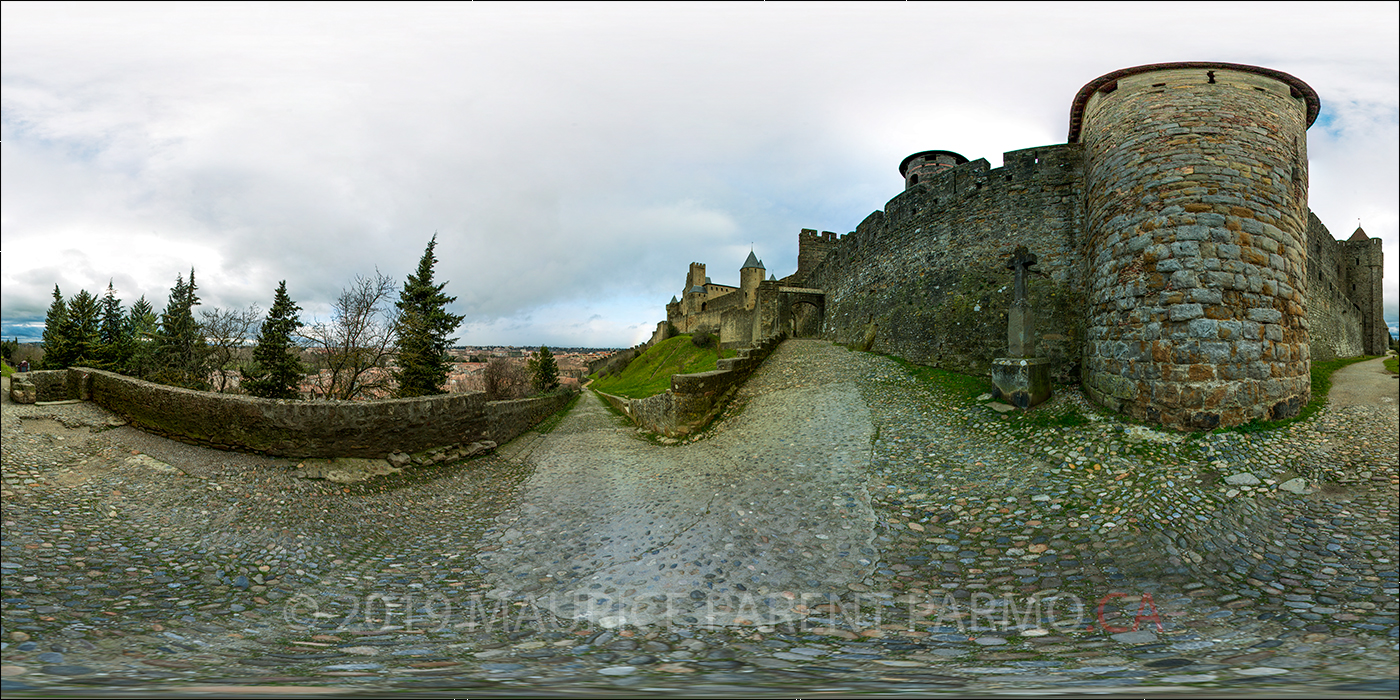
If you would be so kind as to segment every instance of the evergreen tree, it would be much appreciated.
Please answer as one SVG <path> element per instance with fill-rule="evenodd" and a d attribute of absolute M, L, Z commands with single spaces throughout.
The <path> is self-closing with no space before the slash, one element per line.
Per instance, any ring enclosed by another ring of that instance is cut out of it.
<path fill-rule="evenodd" d="M 433 271 L 436 261 L 434 253 L 436 238 L 435 233 L 421 259 L 416 273 L 408 276 L 396 305 L 399 315 L 396 325 L 398 340 L 398 368 L 396 375 L 399 396 L 406 397 L 440 394 L 450 367 L 450 357 L 446 351 L 456 339 L 447 337 L 465 317 L 449 313 L 445 307 L 457 299 L 443 294 L 445 283 L 433 285 Z"/>
<path fill-rule="evenodd" d="M 301 308 L 288 297 L 285 280 L 279 284 L 270 310 L 261 327 L 253 354 L 252 368 L 243 370 L 242 385 L 249 394 L 262 398 L 295 399 L 299 397 L 298 387 L 302 372 L 301 362 L 292 341 L 292 335 L 300 325 L 298 314 Z"/>
<path fill-rule="evenodd" d="M 126 332 L 130 340 L 131 351 L 125 367 L 121 370 L 131 376 L 145 379 L 151 376 L 156 369 L 155 354 L 156 343 L 154 338 L 156 333 L 158 316 L 143 295 L 131 306 L 126 319 Z"/>
<path fill-rule="evenodd" d="M 193 268 L 188 284 L 178 274 L 176 284 L 172 288 L 166 308 L 161 315 L 159 328 L 156 334 L 156 359 L 159 366 L 156 372 L 156 378 L 163 383 L 197 389 L 207 388 L 207 374 L 204 369 L 205 343 L 193 314 L 193 307 L 199 304 Z"/>
<path fill-rule="evenodd" d="M 542 344 L 536 357 L 530 359 L 528 363 L 533 383 L 537 391 L 547 392 L 559 387 L 558 366 L 550 350 Z"/>
<path fill-rule="evenodd" d="M 99 353 L 101 344 L 101 308 L 97 298 L 85 290 L 81 290 L 68 301 L 67 335 L 71 345 L 70 365 L 88 366 L 100 363 Z"/>
<path fill-rule="evenodd" d="M 98 366 L 103 369 L 119 372 L 125 372 L 131 353 L 132 347 L 130 329 L 111 280 L 101 303 L 101 320 L 99 334 Z"/>
<path fill-rule="evenodd" d="M 52 293 L 53 299 L 47 313 L 42 339 L 44 354 L 42 365 L 46 369 L 60 369 L 68 367 L 73 357 L 71 340 L 67 334 L 69 330 L 68 309 L 57 283 Z"/>

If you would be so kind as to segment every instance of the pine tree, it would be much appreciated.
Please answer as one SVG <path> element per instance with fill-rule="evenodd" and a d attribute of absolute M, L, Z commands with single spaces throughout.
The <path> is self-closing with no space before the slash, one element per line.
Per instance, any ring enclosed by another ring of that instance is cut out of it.
<path fill-rule="evenodd" d="M 302 372 L 301 363 L 291 339 L 293 334 L 300 325 L 298 314 L 300 307 L 291 300 L 286 291 L 285 279 L 279 285 L 275 293 L 274 301 L 260 330 L 254 351 L 252 367 L 243 371 L 242 385 L 249 394 L 257 397 L 279 399 L 295 399 L 299 397 L 298 388 Z"/>
<path fill-rule="evenodd" d="M 68 301 L 67 335 L 72 347 L 70 365 L 86 366 L 100 362 L 99 354 L 101 343 L 101 313 L 99 300 L 94 296 L 85 290 L 81 290 Z"/>
<path fill-rule="evenodd" d="M 405 397 L 441 394 L 450 366 L 450 356 L 446 352 L 455 338 L 448 338 L 464 317 L 449 313 L 445 307 L 457 299 L 443 294 L 445 283 L 433 285 L 433 271 L 436 261 L 434 253 L 436 238 L 434 234 L 421 258 L 416 274 L 408 276 L 396 305 L 399 315 L 396 325 L 398 340 L 398 368 L 396 375 L 399 396 Z"/>
<path fill-rule="evenodd" d="M 68 335 L 69 330 L 68 309 L 57 283 L 52 293 L 53 299 L 47 313 L 42 339 L 44 353 L 42 366 L 46 369 L 62 369 L 69 366 L 73 357 L 71 340 Z"/>
<path fill-rule="evenodd" d="M 131 351 L 126 365 L 121 371 L 138 378 L 149 378 L 155 370 L 155 337 L 158 316 L 143 295 L 131 306 L 126 319 L 126 329 L 131 345 Z"/>
<path fill-rule="evenodd" d="M 98 366 L 103 369 L 119 372 L 125 372 L 132 350 L 130 328 L 110 279 L 109 285 L 101 302 L 101 319 L 99 335 Z"/>
<path fill-rule="evenodd" d="M 559 386 L 558 368 L 556 361 L 548 348 L 542 345 L 537 355 L 528 361 L 533 383 L 537 391 L 546 392 L 551 391 Z"/>
<path fill-rule="evenodd" d="M 194 273 L 192 268 L 188 284 L 178 274 L 176 285 L 172 288 L 166 308 L 161 314 L 160 325 L 156 335 L 156 361 L 160 365 L 155 378 L 164 383 L 190 388 L 203 389 L 207 387 L 207 377 L 204 369 L 205 343 L 193 314 L 193 307 L 199 304 Z"/>

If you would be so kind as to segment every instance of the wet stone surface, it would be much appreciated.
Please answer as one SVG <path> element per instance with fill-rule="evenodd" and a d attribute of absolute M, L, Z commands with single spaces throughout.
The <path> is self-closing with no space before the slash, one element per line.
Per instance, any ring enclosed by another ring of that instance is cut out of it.
<path fill-rule="evenodd" d="M 3 517 L 0 677 L 5 695 L 105 688 L 254 692 L 267 685 L 323 686 L 328 690 L 657 693 L 792 695 L 795 687 L 849 693 L 1098 692 L 1154 686 L 1154 692 L 1277 692 L 1313 688 L 1335 695 L 1397 693 L 1396 403 L 1327 407 L 1309 421 L 1263 433 L 1165 434 L 1100 415 L 1070 388 L 1030 414 L 1000 413 L 956 380 L 918 380 L 894 361 L 813 341 L 788 341 L 748 381 L 717 425 L 700 437 L 667 447 L 644 438 L 586 394 L 553 433 L 528 433 L 490 456 L 343 485 L 294 478 L 295 462 L 195 448 L 145 435 L 91 404 L 2 406 Z"/>

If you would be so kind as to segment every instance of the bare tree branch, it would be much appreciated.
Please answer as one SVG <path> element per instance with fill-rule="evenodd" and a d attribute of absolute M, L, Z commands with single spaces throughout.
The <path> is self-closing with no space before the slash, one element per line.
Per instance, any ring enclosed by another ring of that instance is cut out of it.
<path fill-rule="evenodd" d="M 483 371 L 483 384 L 488 400 L 507 400 L 523 398 L 530 392 L 530 377 L 523 364 L 500 357 L 492 357 Z"/>
<path fill-rule="evenodd" d="M 227 371 L 242 363 L 246 354 L 242 352 L 260 320 L 262 312 L 256 305 L 251 305 L 245 310 L 216 308 L 201 310 L 200 332 L 206 341 L 208 365 L 211 375 L 211 388 L 220 394 L 237 387 L 236 383 L 230 386 L 230 376 L 236 377 L 237 373 Z"/>
<path fill-rule="evenodd" d="M 386 368 L 396 346 L 395 332 L 397 311 L 391 301 L 395 288 L 393 279 L 376 271 L 373 277 L 357 276 L 351 285 L 343 290 L 333 306 L 330 322 L 317 322 L 303 327 L 300 334 L 309 344 L 314 357 L 313 365 L 318 371 L 312 381 L 315 398 L 350 400 L 386 396 L 393 388 L 392 375 Z"/>

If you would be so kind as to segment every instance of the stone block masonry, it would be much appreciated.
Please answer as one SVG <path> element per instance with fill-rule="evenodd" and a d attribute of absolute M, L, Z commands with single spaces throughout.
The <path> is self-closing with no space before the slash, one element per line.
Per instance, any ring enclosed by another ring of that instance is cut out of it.
<path fill-rule="evenodd" d="M 1304 296 L 1306 281 L 1307 175 L 1306 136 L 1311 107 L 1297 78 L 1223 65 L 1150 67 L 1087 87 L 1079 138 L 1085 147 L 1086 235 L 1089 288 L 1085 388 L 1096 401 L 1138 419 L 1186 429 L 1206 429 L 1258 419 L 1273 420 L 1294 416 L 1309 398 L 1309 339 Z"/>
<path fill-rule="evenodd" d="M 872 325 L 876 333 L 872 350 L 965 373 L 987 375 L 993 358 L 1007 355 L 1007 315 L 1012 297 L 1012 276 L 1003 265 L 1017 245 L 1024 245 L 1037 255 L 1045 275 L 1027 281 L 1032 311 L 1037 315 L 1035 345 L 1050 362 L 1052 377 L 1061 382 L 1078 380 L 1083 338 L 1083 308 L 1079 283 L 1083 276 L 1083 261 L 1077 234 L 1082 216 L 1082 148 L 1075 144 L 1029 149 L 1005 154 L 1003 167 L 993 169 L 983 158 L 927 175 L 866 218 L 854 232 L 843 237 L 808 277 L 808 284 L 826 292 L 826 309 L 821 336 L 843 344 L 859 344 Z"/>
<path fill-rule="evenodd" d="M 491 402 L 480 392 L 414 398 L 365 401 L 287 401 L 196 391 L 152 383 L 87 367 L 43 373 L 37 400 L 87 399 L 128 419 L 137 428 L 179 441 L 221 449 L 288 457 L 355 457 L 382 458 L 394 453 L 415 453 L 427 449 L 488 440 L 504 444 L 565 406 L 573 394 L 564 392 L 538 398 Z"/>

